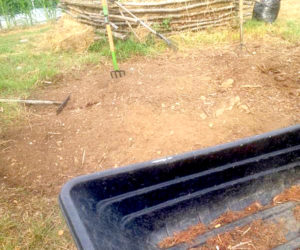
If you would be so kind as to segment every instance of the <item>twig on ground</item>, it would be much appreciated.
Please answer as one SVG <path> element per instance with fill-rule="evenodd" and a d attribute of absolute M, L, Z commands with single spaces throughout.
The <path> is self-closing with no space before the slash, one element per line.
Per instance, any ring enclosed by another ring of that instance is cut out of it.
<path fill-rule="evenodd" d="M 86 152 L 87 151 L 83 150 L 82 161 L 82 167 L 84 165 L 85 157 Z"/>

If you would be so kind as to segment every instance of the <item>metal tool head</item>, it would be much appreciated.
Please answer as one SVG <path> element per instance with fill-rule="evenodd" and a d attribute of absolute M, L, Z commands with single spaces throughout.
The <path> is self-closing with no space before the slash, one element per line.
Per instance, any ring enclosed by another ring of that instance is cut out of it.
<path fill-rule="evenodd" d="M 61 103 L 56 112 L 57 115 L 60 114 L 65 107 L 69 101 L 71 97 L 71 93 L 69 96 L 68 94 L 68 97 Z"/>
<path fill-rule="evenodd" d="M 112 78 L 120 78 L 124 76 L 126 75 L 124 74 L 126 74 L 124 70 L 114 70 L 116 71 L 111 71 L 110 73 Z"/>

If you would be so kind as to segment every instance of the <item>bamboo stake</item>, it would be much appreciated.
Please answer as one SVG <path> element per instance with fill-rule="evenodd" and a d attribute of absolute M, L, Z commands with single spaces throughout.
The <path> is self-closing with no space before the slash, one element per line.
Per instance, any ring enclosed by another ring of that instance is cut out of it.
<path fill-rule="evenodd" d="M 242 49 L 244 43 L 243 32 L 243 0 L 239 0 L 239 12 L 240 28 L 240 45 Z"/>
<path fill-rule="evenodd" d="M 137 34 L 133 29 L 131 25 L 128 21 L 129 20 L 125 20 L 126 23 L 132 32 L 138 40 L 140 43 L 141 41 L 141 40 L 139 36 Z M 122 16 L 123 18 L 124 16 L 123 12 L 121 8 L 119 8 L 120 13 Z"/>

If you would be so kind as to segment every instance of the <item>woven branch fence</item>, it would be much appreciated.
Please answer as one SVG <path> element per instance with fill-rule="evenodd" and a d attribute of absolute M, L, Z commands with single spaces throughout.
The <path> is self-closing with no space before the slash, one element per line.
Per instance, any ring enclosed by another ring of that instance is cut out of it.
<path fill-rule="evenodd" d="M 170 33 L 179 32 L 185 30 L 195 31 L 208 28 L 235 24 L 237 20 L 239 11 L 239 0 L 162 0 L 158 1 L 152 0 L 152 2 L 144 1 L 140 2 L 122 1 L 122 5 L 131 11 L 136 16 L 149 24 L 158 31 L 164 33 Z M 61 0 L 60 5 L 64 12 L 75 18 L 80 22 L 95 27 L 98 32 L 105 33 L 104 17 L 100 0 Z M 118 27 L 114 29 L 113 34 L 116 38 L 125 39 L 132 32 L 136 34 L 135 30 L 139 29 L 139 25 L 136 20 L 113 4 L 109 3 L 110 22 Z M 255 1 L 253 0 L 244 0 L 244 19 L 246 20 L 251 17 Z"/>

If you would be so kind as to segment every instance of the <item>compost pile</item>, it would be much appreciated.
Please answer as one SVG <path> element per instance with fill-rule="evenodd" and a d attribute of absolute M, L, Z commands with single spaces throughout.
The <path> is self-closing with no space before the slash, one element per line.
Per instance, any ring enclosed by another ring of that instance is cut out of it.
<path fill-rule="evenodd" d="M 217 245 L 221 249 L 236 249 L 236 247 L 252 247 L 258 249 L 270 249 L 286 242 L 285 236 L 284 235 L 285 231 L 283 223 L 265 221 L 258 219 L 247 225 L 235 228 L 234 230 L 218 235 L 207 240 L 206 244 L 197 248 L 191 248 L 194 250 L 200 250 L 215 249 Z M 290 201 L 300 201 L 300 185 L 297 185 L 285 190 L 281 193 L 273 198 L 272 203 L 263 207 L 259 202 L 255 202 L 241 211 L 227 211 L 207 226 L 201 223 L 191 227 L 186 230 L 180 232 L 174 233 L 174 235 L 166 238 L 157 244 L 161 248 L 168 248 L 183 243 L 190 243 L 197 237 L 212 229 L 217 228 L 238 220 L 262 210 Z M 300 219 L 300 207 L 298 204 L 293 211 L 295 217 L 298 222 Z"/>
<path fill-rule="evenodd" d="M 261 0 L 260 2 L 256 2 L 254 7 L 253 14 L 253 19 L 255 19 L 259 21 L 263 21 L 269 23 L 270 23 L 274 22 L 277 18 L 279 13 L 280 7 L 280 0 Z"/>

